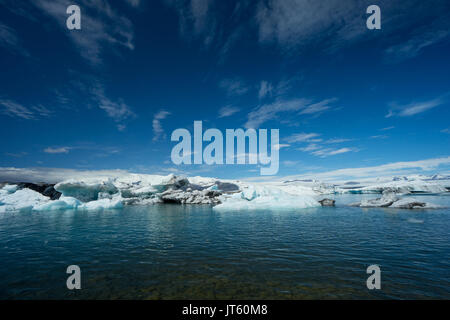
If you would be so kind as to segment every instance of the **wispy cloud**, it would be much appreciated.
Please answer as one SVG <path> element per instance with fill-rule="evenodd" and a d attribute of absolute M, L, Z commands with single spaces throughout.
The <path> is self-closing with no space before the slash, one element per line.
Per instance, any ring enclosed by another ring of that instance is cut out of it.
<path fill-rule="evenodd" d="M 73 148 L 67 147 L 60 147 L 56 148 L 48 147 L 45 150 L 44 148 L 44 152 L 50 154 L 65 154 L 69 153 L 69 151 Z"/>
<path fill-rule="evenodd" d="M 26 152 L 21 152 L 15 153 L 5 152 L 7 153 L 3 153 L 7 156 L 17 158 L 21 158 L 29 154 Z"/>
<path fill-rule="evenodd" d="M 335 139 L 331 139 L 324 141 L 324 143 L 331 144 L 337 144 L 347 142 L 353 141 L 353 139 L 339 138 L 333 138 Z"/>
<path fill-rule="evenodd" d="M 395 116 L 406 117 L 413 116 L 424 112 L 439 106 L 446 102 L 444 98 L 440 97 L 435 99 L 427 101 L 421 102 L 416 102 L 406 105 L 398 105 L 395 103 L 391 103 L 392 108 L 385 117 L 388 118 Z"/>
<path fill-rule="evenodd" d="M 154 133 L 153 141 L 157 141 L 162 138 L 161 137 L 165 136 L 161 121 L 162 120 L 166 118 L 170 115 L 170 112 L 163 110 L 162 110 L 157 113 L 154 116 L 152 124 L 153 128 L 153 135 Z"/>
<path fill-rule="evenodd" d="M 320 136 L 320 134 L 314 133 L 297 133 L 299 134 L 294 134 L 285 138 L 284 140 L 289 143 L 304 142 L 310 141 L 311 139 L 316 138 Z"/>
<path fill-rule="evenodd" d="M 447 128 L 440 131 L 443 133 L 445 133 L 450 134 L 450 128 Z"/>
<path fill-rule="evenodd" d="M 114 52 L 116 46 L 132 50 L 134 49 L 134 36 L 133 25 L 129 19 L 121 15 L 110 6 L 109 2 L 98 0 L 81 0 L 77 2 L 83 7 L 82 24 L 82 29 L 77 31 L 67 33 L 82 57 L 89 61 L 93 65 L 97 65 L 102 63 L 101 55 L 104 50 L 109 50 Z M 66 9 L 70 3 L 66 0 L 37 0 L 32 3 L 44 13 L 52 18 L 64 28 L 65 28 Z M 138 4 L 140 1 L 129 1 L 133 4 Z"/>
<path fill-rule="evenodd" d="M 277 119 L 281 113 L 290 112 L 297 112 L 298 115 L 318 115 L 330 108 L 329 104 L 337 99 L 326 99 L 317 103 L 311 103 L 310 99 L 294 98 L 289 100 L 278 100 L 272 103 L 265 104 L 257 107 L 248 114 L 248 119 L 245 125 L 246 128 L 257 128 L 267 121 Z"/>
<path fill-rule="evenodd" d="M 11 117 L 16 117 L 29 120 L 35 119 L 35 115 L 34 114 L 31 110 L 24 106 L 20 104 L 10 100 L 0 100 L 1 112 Z"/>
<path fill-rule="evenodd" d="M 386 135 L 374 135 L 369 138 L 371 139 L 386 139 L 390 136 Z"/>
<path fill-rule="evenodd" d="M 141 0 L 126 0 L 127 3 L 133 7 L 135 7 L 135 8 L 140 6 L 141 2 Z"/>
<path fill-rule="evenodd" d="M 355 148 L 349 148 L 345 147 L 345 148 L 334 149 L 330 148 L 326 148 L 310 152 L 312 154 L 323 158 L 326 157 L 337 155 L 350 152 L 356 152 L 359 150 Z"/>
<path fill-rule="evenodd" d="M 309 153 L 315 156 L 322 157 L 322 158 L 341 154 L 351 152 L 358 152 L 360 149 L 352 147 L 332 148 L 331 149 L 330 145 L 343 143 L 345 142 L 352 141 L 352 139 L 336 139 L 338 138 L 325 140 L 319 138 L 321 135 L 317 133 L 298 133 L 290 136 L 284 139 L 286 141 L 290 143 L 308 143 L 308 145 L 304 147 L 296 148 L 300 151 Z"/>
<path fill-rule="evenodd" d="M 379 130 L 381 131 L 387 131 L 391 130 L 395 128 L 395 126 L 389 126 L 391 127 L 386 127 Z"/>
<path fill-rule="evenodd" d="M 232 96 L 239 96 L 243 95 L 249 91 L 249 88 L 242 79 L 236 78 L 232 79 L 225 79 L 220 82 L 219 85 L 220 88 L 226 91 L 227 95 Z"/>
<path fill-rule="evenodd" d="M 238 1 L 234 2 L 228 1 L 202 0 L 164 0 L 164 3 L 175 10 L 179 18 L 179 28 L 181 36 L 188 41 L 201 40 L 207 49 L 214 50 L 218 56 L 217 60 L 219 64 L 223 63 L 226 58 L 233 47 L 245 32 L 251 27 L 252 21 L 248 17 L 251 13 L 252 4 L 248 1 Z"/>
<path fill-rule="evenodd" d="M 272 92 L 274 89 L 272 85 L 272 84 L 267 81 L 261 81 L 260 88 L 258 94 L 258 98 L 261 99 L 265 98 L 267 96 L 272 94 Z"/>
<path fill-rule="evenodd" d="M 298 150 L 305 152 L 309 152 L 313 151 L 318 150 L 322 147 L 320 146 L 319 145 L 315 143 L 310 143 L 312 144 L 308 144 L 306 147 L 298 148 Z"/>
<path fill-rule="evenodd" d="M 239 108 L 229 105 L 230 106 L 225 106 L 220 109 L 218 117 L 221 118 L 232 116 L 234 114 L 239 112 L 240 110 Z"/>
<path fill-rule="evenodd" d="M 43 118 L 50 117 L 54 112 L 45 107 L 41 105 L 29 107 L 27 107 L 15 101 L 3 99 L 4 100 L 0 99 L 0 112 L 8 116 L 18 118 L 29 120 L 35 120 Z"/>
<path fill-rule="evenodd" d="M 129 106 L 120 99 L 116 101 L 111 100 L 105 93 L 105 88 L 103 84 L 97 79 L 93 79 L 93 85 L 91 89 L 91 93 L 94 100 L 98 107 L 106 112 L 107 115 L 114 120 L 117 124 L 119 131 L 123 131 L 125 129 L 125 125 L 121 123 L 131 117 L 135 117 L 136 116 Z"/>
<path fill-rule="evenodd" d="M 301 109 L 306 105 L 308 101 L 304 99 L 294 99 L 287 101 L 280 101 L 268 104 L 265 104 L 256 108 L 248 114 L 248 119 L 245 125 L 246 128 L 257 128 L 261 125 L 267 121 L 271 120 L 276 119 L 279 113 L 293 111 L 297 111 Z"/>
<path fill-rule="evenodd" d="M 260 2 L 256 14 L 256 20 L 258 24 L 259 32 L 259 40 L 263 43 L 275 43 L 284 49 L 288 49 L 313 42 L 325 37 L 331 42 L 337 43 L 344 38 L 348 41 L 357 38 L 363 34 L 365 30 L 361 26 L 364 21 L 359 12 L 363 12 L 364 8 L 362 4 L 345 1 L 333 0 L 327 1 L 327 5 L 323 5 L 320 1 L 296 0 L 271 0 Z"/>
<path fill-rule="evenodd" d="M 15 30 L 13 28 L 9 27 L 4 24 L 0 22 L 0 47 L 2 47 L 10 51 L 11 52 L 19 54 L 23 56 L 29 56 L 29 55 L 28 51 L 24 49 Z"/>
<path fill-rule="evenodd" d="M 327 99 L 322 101 L 318 103 L 312 104 L 308 106 L 299 113 L 301 114 L 318 114 L 327 110 L 331 108 L 330 104 L 338 100 L 335 98 L 331 98 L 333 99 Z"/>
<path fill-rule="evenodd" d="M 446 17 L 439 17 L 430 25 L 425 26 L 427 27 L 418 28 L 408 40 L 390 47 L 385 50 L 386 60 L 388 62 L 398 62 L 418 56 L 425 48 L 436 44 L 449 38 L 450 34 L 450 25 Z"/>

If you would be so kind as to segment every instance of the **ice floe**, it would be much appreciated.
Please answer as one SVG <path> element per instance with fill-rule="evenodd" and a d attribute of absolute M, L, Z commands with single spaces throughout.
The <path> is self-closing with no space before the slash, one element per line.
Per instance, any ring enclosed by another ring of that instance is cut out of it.
<path fill-rule="evenodd" d="M 365 208 L 378 207 L 404 209 L 427 209 L 440 208 L 440 206 L 435 205 L 431 203 L 425 202 L 409 196 L 402 198 L 399 197 L 393 193 L 389 192 L 385 192 L 381 198 L 372 199 L 368 200 L 364 200 L 358 203 L 352 204 L 352 206 L 361 207 Z"/>

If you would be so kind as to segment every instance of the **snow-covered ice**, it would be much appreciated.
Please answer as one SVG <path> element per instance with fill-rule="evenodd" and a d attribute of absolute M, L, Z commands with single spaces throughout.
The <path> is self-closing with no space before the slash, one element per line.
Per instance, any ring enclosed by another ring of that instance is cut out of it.
<path fill-rule="evenodd" d="M 428 208 L 435 206 L 402 195 L 418 193 L 431 193 L 435 194 L 446 193 L 450 190 L 450 176 L 417 176 L 385 178 L 373 180 L 332 183 L 325 183 L 313 180 L 294 180 L 282 182 L 263 182 L 253 183 L 236 180 L 220 180 L 215 178 L 197 177 L 184 177 L 172 175 L 121 174 L 115 176 L 82 177 L 59 182 L 53 188 L 62 194 L 56 201 L 40 193 L 29 189 L 30 184 L 6 184 L 0 190 L 0 212 L 23 210 L 45 211 L 69 209 L 90 211 L 120 208 L 125 205 L 149 205 L 157 203 L 198 204 L 214 205 L 215 210 L 299 209 L 320 206 L 317 197 L 328 194 L 357 193 L 378 193 L 383 195 L 379 199 L 364 200 L 356 205 L 361 207 Z"/>

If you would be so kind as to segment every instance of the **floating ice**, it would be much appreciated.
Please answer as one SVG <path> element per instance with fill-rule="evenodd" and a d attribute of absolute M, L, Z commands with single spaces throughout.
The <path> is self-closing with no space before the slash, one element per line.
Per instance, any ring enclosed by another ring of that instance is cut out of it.
<path fill-rule="evenodd" d="M 0 212 L 15 211 L 32 210 L 34 206 L 38 206 L 50 201 L 49 198 L 44 196 L 37 192 L 33 191 L 29 189 L 21 189 L 23 190 L 18 190 L 12 193 L 0 194 Z"/>
<path fill-rule="evenodd" d="M 319 207 L 320 205 L 315 199 L 307 195 L 293 195 L 275 187 L 252 186 L 245 188 L 240 193 L 236 193 L 230 196 L 222 196 L 221 199 L 222 203 L 214 207 L 214 210 L 224 211 L 249 210 L 292 210 L 313 207 Z"/>
<path fill-rule="evenodd" d="M 399 198 L 395 194 L 391 193 L 385 193 L 381 198 L 366 200 L 361 201 L 360 203 L 352 204 L 352 206 L 362 207 L 366 208 L 375 207 L 383 207 L 405 209 L 424 209 L 439 208 L 441 207 L 430 203 L 424 202 L 411 197 Z"/>

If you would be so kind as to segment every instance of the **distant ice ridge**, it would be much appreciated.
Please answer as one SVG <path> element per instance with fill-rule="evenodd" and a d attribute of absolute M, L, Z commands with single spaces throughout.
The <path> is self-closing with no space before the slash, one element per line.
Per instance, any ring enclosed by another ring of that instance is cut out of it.
<path fill-rule="evenodd" d="M 386 178 L 386 177 L 375 179 L 366 179 L 362 181 L 348 181 L 332 183 L 325 183 L 313 180 L 293 180 L 282 182 L 287 186 L 295 188 L 299 186 L 308 187 L 318 194 L 339 194 L 344 193 L 367 194 L 381 194 L 384 192 L 388 192 L 400 194 L 421 193 L 431 193 L 436 194 L 450 192 L 450 176 L 438 175 L 429 176 L 423 175 L 412 175 L 410 176 L 398 176 Z"/>

